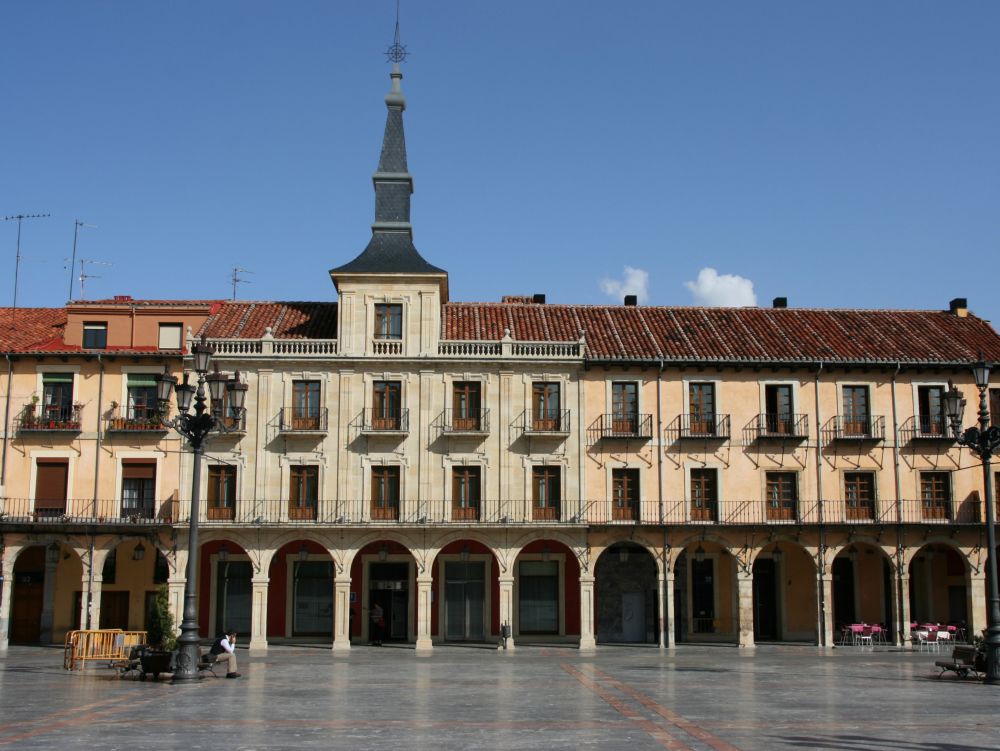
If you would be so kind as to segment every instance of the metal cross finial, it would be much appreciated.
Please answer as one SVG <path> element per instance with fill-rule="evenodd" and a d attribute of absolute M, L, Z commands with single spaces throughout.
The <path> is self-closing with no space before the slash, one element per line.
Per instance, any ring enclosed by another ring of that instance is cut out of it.
<path fill-rule="evenodd" d="M 408 54 L 405 46 L 400 44 L 399 15 L 399 0 L 397 0 L 395 31 L 393 44 L 389 46 L 385 54 L 390 62 L 397 64 L 405 60 Z"/>

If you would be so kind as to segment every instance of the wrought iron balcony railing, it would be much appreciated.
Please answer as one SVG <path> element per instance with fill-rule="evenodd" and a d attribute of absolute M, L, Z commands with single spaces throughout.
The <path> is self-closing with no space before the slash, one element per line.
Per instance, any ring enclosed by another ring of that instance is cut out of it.
<path fill-rule="evenodd" d="M 653 434 L 651 414 L 617 414 L 611 413 L 600 415 L 588 429 L 588 437 L 592 443 L 604 439 L 651 439 Z"/>
<path fill-rule="evenodd" d="M 409 432 L 409 408 L 402 408 L 395 412 L 370 408 L 366 408 L 361 417 L 361 429 L 363 433 L 374 434 L 397 434 Z"/>
<path fill-rule="evenodd" d="M 709 413 L 682 414 L 678 417 L 679 437 L 684 438 L 705 438 L 728 439 L 730 435 L 730 418 L 728 414 Z"/>
<path fill-rule="evenodd" d="M 885 418 L 881 416 L 863 416 L 837 415 L 829 422 L 828 437 L 836 440 L 855 441 L 883 441 L 885 437 Z"/>
<path fill-rule="evenodd" d="M 294 409 L 282 408 L 279 415 L 280 430 L 284 433 L 327 433 L 327 415 L 329 411 L 325 408 L 301 412 Z"/>
<path fill-rule="evenodd" d="M 941 415 L 916 415 L 905 421 L 900 428 L 900 442 L 907 443 L 913 441 L 938 441 L 952 444 L 956 440 L 949 429 L 946 419 Z"/>
<path fill-rule="evenodd" d="M 445 409 L 442 415 L 440 423 L 444 434 L 488 434 L 490 430 L 488 407 L 477 410 L 463 410 Z"/>
<path fill-rule="evenodd" d="M 552 409 L 539 411 L 527 410 L 522 414 L 524 433 L 533 435 L 565 435 L 570 433 L 570 409 Z"/>
<path fill-rule="evenodd" d="M 121 499 L 83 499 L 47 500 L 23 498 L 6 498 L 0 501 L 0 523 L 79 524 L 104 524 L 109 525 L 132 524 L 172 524 L 177 518 L 178 501 L 172 499 L 161 500 L 149 499 L 137 504 Z"/>
<path fill-rule="evenodd" d="M 153 408 L 133 406 L 125 409 L 116 409 L 106 420 L 106 432 L 166 432 L 167 428 L 161 423 L 161 411 Z"/>
<path fill-rule="evenodd" d="M 805 439 L 809 436 L 808 414 L 785 414 L 759 413 L 754 426 L 755 439 Z"/>
<path fill-rule="evenodd" d="M 42 405 L 33 403 L 25 405 L 17 420 L 16 428 L 17 432 L 79 432 L 81 428 L 81 419 L 82 405 Z"/>

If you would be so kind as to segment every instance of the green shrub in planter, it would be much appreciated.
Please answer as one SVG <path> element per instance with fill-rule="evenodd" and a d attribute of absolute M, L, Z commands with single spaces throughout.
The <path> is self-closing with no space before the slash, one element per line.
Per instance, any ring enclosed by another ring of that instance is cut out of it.
<path fill-rule="evenodd" d="M 169 606 L 169 596 L 167 584 L 161 584 L 158 588 L 154 601 L 147 633 L 149 645 L 153 648 L 170 652 L 176 650 L 177 644 L 174 626 L 174 618 Z"/>

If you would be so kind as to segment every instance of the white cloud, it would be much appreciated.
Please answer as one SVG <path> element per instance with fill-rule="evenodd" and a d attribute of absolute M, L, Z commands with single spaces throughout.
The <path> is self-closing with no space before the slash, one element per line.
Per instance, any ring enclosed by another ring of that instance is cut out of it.
<path fill-rule="evenodd" d="M 600 284 L 602 291 L 606 294 L 620 301 L 627 295 L 636 295 L 638 303 L 643 304 L 647 302 L 649 296 L 648 291 L 649 273 L 641 269 L 625 266 L 623 280 L 604 278 Z"/>
<path fill-rule="evenodd" d="M 757 303 L 752 281 L 736 275 L 727 274 L 719 275 L 714 268 L 705 267 L 699 273 L 695 282 L 690 281 L 683 283 L 692 294 L 694 304 L 712 307 L 736 307 L 755 306 Z"/>

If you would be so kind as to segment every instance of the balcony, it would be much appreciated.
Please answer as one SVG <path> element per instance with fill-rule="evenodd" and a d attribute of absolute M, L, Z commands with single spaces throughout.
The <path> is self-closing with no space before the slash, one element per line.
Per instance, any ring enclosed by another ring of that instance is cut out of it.
<path fill-rule="evenodd" d="M 570 434 L 570 412 L 567 408 L 562 410 L 546 410 L 535 412 L 526 410 L 522 415 L 524 434 L 538 436 L 565 436 Z"/>
<path fill-rule="evenodd" d="M 706 414 L 683 414 L 678 417 L 676 423 L 679 437 L 683 439 L 714 439 L 725 440 L 730 437 L 730 418 L 729 414 L 704 413 Z"/>
<path fill-rule="evenodd" d="M 409 432 L 408 419 L 408 408 L 402 408 L 396 413 L 389 411 L 366 408 L 363 412 L 361 418 L 361 432 L 370 435 L 404 435 Z"/>
<path fill-rule="evenodd" d="M 177 519 L 178 501 L 171 499 L 162 500 L 150 499 L 134 505 L 119 499 L 83 499 L 47 500 L 23 498 L 5 498 L 0 503 L 0 523 L 9 524 L 19 523 L 73 525 L 104 525 L 171 524 Z"/>
<path fill-rule="evenodd" d="M 885 439 L 885 418 L 881 416 L 854 416 L 836 415 L 828 424 L 827 435 L 835 440 L 846 441 L 872 441 L 879 442 Z"/>
<path fill-rule="evenodd" d="M 325 434 L 327 430 L 327 415 L 329 411 L 325 408 L 316 410 L 311 413 L 303 414 L 292 409 L 282 408 L 279 414 L 280 432 L 287 434 Z"/>
<path fill-rule="evenodd" d="M 652 414 L 602 414 L 588 429 L 588 436 L 591 442 L 595 443 L 599 440 L 633 439 L 648 440 L 652 438 Z"/>
<path fill-rule="evenodd" d="M 51 405 L 43 406 L 36 403 L 26 404 L 18 418 L 16 428 L 17 432 L 80 432 L 82 405 L 63 406 L 57 405 Z"/>
<path fill-rule="evenodd" d="M 489 409 L 472 410 L 462 412 L 452 409 L 446 409 L 440 419 L 441 428 L 444 433 L 450 435 L 484 435 L 490 432 L 489 417 Z"/>
<path fill-rule="evenodd" d="M 756 418 L 755 422 L 750 425 L 756 440 L 805 440 L 809 436 L 808 419 L 807 414 L 781 414 L 759 413 Z"/>
<path fill-rule="evenodd" d="M 371 350 L 373 354 L 378 357 L 395 356 L 400 356 L 404 354 L 403 341 L 400 339 L 373 339 L 371 343 L 372 347 Z"/>
<path fill-rule="evenodd" d="M 167 427 L 162 424 L 160 410 L 146 407 L 134 406 L 123 410 L 115 409 L 110 417 L 106 419 L 106 432 L 113 433 L 123 432 L 134 433 L 162 433 L 167 431 Z"/>
<path fill-rule="evenodd" d="M 949 429 L 946 418 L 942 415 L 917 415 L 906 420 L 900 428 L 900 442 L 931 442 L 952 443 L 956 440 Z"/>

